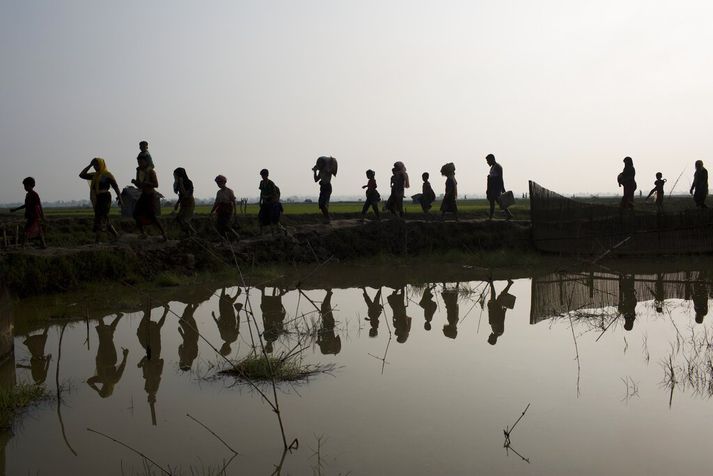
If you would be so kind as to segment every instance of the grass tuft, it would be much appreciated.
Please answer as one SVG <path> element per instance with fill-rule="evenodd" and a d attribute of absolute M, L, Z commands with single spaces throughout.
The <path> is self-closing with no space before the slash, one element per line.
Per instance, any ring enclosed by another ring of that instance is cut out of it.
<path fill-rule="evenodd" d="M 290 382 L 302 380 L 321 373 L 327 373 L 335 369 L 333 364 L 322 365 L 318 364 L 306 364 L 300 360 L 295 358 L 288 358 L 252 354 L 234 363 L 232 368 L 220 371 L 221 374 L 230 375 L 241 379 L 262 382 L 272 380 L 273 376 L 276 382 Z"/>
<path fill-rule="evenodd" d="M 4 387 L 0 387 L 0 428 L 6 429 L 11 427 L 14 418 L 26 408 L 48 397 L 47 390 L 42 385 L 28 384 L 23 383 L 8 388 Z"/>

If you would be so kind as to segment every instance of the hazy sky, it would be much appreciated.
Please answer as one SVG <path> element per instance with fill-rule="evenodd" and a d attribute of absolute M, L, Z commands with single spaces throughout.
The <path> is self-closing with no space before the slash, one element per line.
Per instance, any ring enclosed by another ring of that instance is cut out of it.
<path fill-rule="evenodd" d="M 487 153 L 493 152 L 504 167 L 506 187 L 523 193 L 529 178 L 557 191 L 617 192 L 616 179 L 625 155 L 633 156 L 641 189 L 649 190 L 658 170 L 672 183 L 685 167 L 677 193 L 689 186 L 695 159 L 707 160 L 713 149 L 713 1 L 575 1 L 571 0 L 483 1 L 326 1 L 70 1 L 0 0 L 0 202 L 22 200 L 21 178 L 34 175 L 43 200 L 88 198 L 88 187 L 76 175 L 93 156 L 103 156 L 123 187 L 133 178 L 138 140 L 147 139 L 159 173 L 160 191 L 171 197 L 172 169 L 183 165 L 195 182 L 197 197 L 213 196 L 215 175 L 223 173 L 238 196 L 256 196 L 260 168 L 267 167 L 284 196 L 318 194 L 310 169 L 319 154 L 338 157 L 341 171 L 334 181 L 334 195 L 359 195 L 366 168 L 375 168 L 381 194 L 387 194 L 391 165 L 404 160 L 415 186 L 420 187 L 420 172 L 430 170 L 437 193 L 442 192 L 444 180 L 437 174 L 443 162 L 455 162 L 460 193 L 484 193 Z"/>

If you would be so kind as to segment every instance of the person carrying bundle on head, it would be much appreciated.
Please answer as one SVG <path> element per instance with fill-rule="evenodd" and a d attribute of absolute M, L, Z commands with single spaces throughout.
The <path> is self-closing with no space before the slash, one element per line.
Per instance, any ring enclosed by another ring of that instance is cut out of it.
<path fill-rule="evenodd" d="M 446 177 L 445 190 L 444 198 L 443 198 L 440 209 L 442 214 L 440 219 L 444 220 L 446 213 L 453 213 L 457 222 L 458 220 L 458 213 L 456 200 L 457 198 L 457 182 L 455 178 L 455 167 L 453 163 L 448 163 L 443 165 L 440 171 L 442 175 Z"/>
<path fill-rule="evenodd" d="M 315 166 L 312 168 L 314 181 L 319 183 L 320 187 L 320 191 L 318 203 L 319 208 L 323 215 L 325 223 L 330 223 L 329 208 L 329 204 L 332 191 L 332 187 L 331 182 L 332 176 L 336 176 L 338 167 L 337 161 L 334 157 L 328 156 L 320 156 L 317 160 Z"/>
<path fill-rule="evenodd" d="M 122 202 L 118 185 L 113 175 L 108 170 L 105 161 L 100 158 L 93 158 L 90 163 L 80 172 L 79 177 L 89 181 L 90 191 L 90 198 L 94 211 L 94 223 L 93 230 L 95 233 L 95 242 L 98 243 L 101 231 L 107 231 L 112 235 L 114 239 L 118 238 L 118 233 L 109 220 L 109 216 L 112 200 L 110 189 L 113 189 L 117 196 L 117 201 L 121 207 Z M 89 168 L 94 168 L 94 172 L 89 172 Z"/>

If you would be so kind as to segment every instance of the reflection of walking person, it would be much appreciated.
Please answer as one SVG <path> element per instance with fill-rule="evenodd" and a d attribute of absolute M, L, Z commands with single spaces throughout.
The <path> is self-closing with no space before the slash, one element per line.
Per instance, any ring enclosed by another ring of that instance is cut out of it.
<path fill-rule="evenodd" d="M 321 304 L 320 310 L 321 318 L 321 325 L 318 331 L 317 339 L 317 343 L 322 354 L 338 354 L 341 349 L 341 337 L 335 335 L 335 322 L 331 300 L 333 294 L 331 289 L 327 289 L 325 297 Z"/>
<path fill-rule="evenodd" d="M 447 322 L 443 328 L 443 334 L 447 337 L 453 339 L 457 338 L 457 327 L 459 319 L 458 288 L 458 286 L 454 289 L 446 289 L 444 284 L 444 289 L 442 293 L 442 298 L 446 308 Z"/>
<path fill-rule="evenodd" d="M 633 165 L 633 161 L 631 157 L 626 157 L 623 159 L 624 165 L 624 170 L 617 176 L 617 181 L 620 187 L 623 187 L 623 195 L 620 204 L 620 208 L 625 209 L 634 209 L 634 194 L 637 188 L 637 185 L 635 181 L 635 169 Z"/>
<path fill-rule="evenodd" d="M 630 332 L 633 328 L 636 315 L 635 309 L 637 303 L 637 299 L 635 287 L 635 275 L 621 274 L 619 278 L 619 297 L 618 310 L 624 318 L 624 329 Z"/>
<path fill-rule="evenodd" d="M 119 313 L 111 323 L 112 324 L 106 325 L 101 318 L 96 327 L 99 343 L 96 358 L 96 375 L 91 377 L 87 380 L 87 384 L 103 398 L 107 398 L 113 394 L 114 388 L 121 378 L 125 369 L 128 353 L 128 349 L 122 347 L 122 362 L 116 367 L 117 359 L 117 354 L 114 342 L 114 334 L 118 323 L 123 315 Z"/>
<path fill-rule="evenodd" d="M 273 344 L 284 331 L 284 320 L 286 316 L 286 310 L 283 304 L 282 299 L 285 291 L 278 288 L 273 288 L 271 296 L 266 293 L 265 287 L 261 287 L 261 308 L 263 323 L 263 336 L 265 340 L 265 353 L 273 353 Z"/>
<path fill-rule="evenodd" d="M 690 189 L 690 193 L 693 197 L 697 208 L 707 208 L 705 202 L 708 192 L 708 174 L 701 160 L 697 160 L 695 163 L 695 171 L 693 183 Z"/>
<path fill-rule="evenodd" d="M 242 308 L 242 303 L 235 303 L 242 290 L 238 288 L 234 297 L 232 297 L 227 293 L 225 288 L 222 288 L 218 303 L 219 316 L 216 319 L 215 312 L 211 312 L 213 319 L 217 326 L 221 338 L 224 342 L 220 349 L 221 356 L 228 356 L 231 352 L 231 344 L 236 341 L 239 335 L 239 321 L 235 311 L 239 313 Z"/>
<path fill-rule="evenodd" d="M 383 307 L 381 301 L 382 289 L 380 287 L 373 299 L 369 297 L 365 288 L 362 288 L 363 293 L 363 297 L 368 309 L 367 313 L 368 317 L 366 320 L 370 322 L 369 337 L 375 337 L 378 335 L 379 321 L 380 316 L 383 311 Z"/>
<path fill-rule="evenodd" d="M 151 412 L 152 423 L 155 427 L 157 423 L 155 409 L 156 396 L 160 385 L 164 361 L 161 357 L 161 329 L 165 322 L 169 309 L 168 305 L 165 305 L 163 314 L 158 322 L 151 321 L 151 309 L 147 308 L 137 330 L 137 336 L 141 345 L 145 350 L 145 354 L 138 364 L 137 367 L 142 369 L 145 382 L 145 389 Z"/>
<path fill-rule="evenodd" d="M 424 329 L 428 331 L 431 330 L 431 322 L 435 313 L 437 309 L 437 305 L 433 298 L 434 296 L 432 292 L 436 285 L 426 285 L 423 292 L 421 300 L 419 301 L 419 305 L 424 311 Z"/>
<path fill-rule="evenodd" d="M 15 367 L 20 368 L 30 369 L 35 384 L 42 384 L 46 379 L 52 355 L 50 354 L 45 355 L 44 352 L 48 334 L 49 326 L 46 326 L 42 334 L 37 334 L 26 337 L 23 343 L 28 349 L 30 353 L 30 366 L 19 364 Z"/>
<path fill-rule="evenodd" d="M 506 191 L 504 186 L 503 169 L 501 165 L 497 163 L 493 154 L 488 154 L 486 157 L 486 162 L 490 167 L 487 180 L 486 196 L 489 202 L 489 219 L 493 220 L 495 205 L 499 200 L 501 195 Z M 514 217 L 508 208 L 504 208 L 507 220 Z"/>
<path fill-rule="evenodd" d="M 490 291 L 490 298 L 487 304 L 489 321 L 491 328 L 491 333 L 487 340 L 490 345 L 496 345 L 498 338 L 504 334 L 504 324 L 507 309 L 512 309 L 514 306 L 514 296 L 508 293 L 513 283 L 512 279 L 508 281 L 506 288 L 496 297 L 495 287 L 492 279 L 489 283 Z"/>
<path fill-rule="evenodd" d="M 407 340 L 410 332 L 411 322 L 411 317 L 407 316 L 405 304 L 405 290 L 403 287 L 399 289 L 396 289 L 386 298 L 392 310 L 394 330 L 398 343 L 405 343 Z"/>
<path fill-rule="evenodd" d="M 180 319 L 178 331 L 182 338 L 182 342 L 179 346 L 178 350 L 179 360 L 179 368 L 184 371 L 190 370 L 193 362 L 197 357 L 198 353 L 198 346 L 199 334 L 196 321 L 194 317 L 195 310 L 199 307 L 197 304 L 188 303 L 186 306 Z"/>

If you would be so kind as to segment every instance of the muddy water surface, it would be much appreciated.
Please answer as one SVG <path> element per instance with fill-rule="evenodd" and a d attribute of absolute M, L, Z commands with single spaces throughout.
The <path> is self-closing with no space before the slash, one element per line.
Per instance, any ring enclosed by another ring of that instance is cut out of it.
<path fill-rule="evenodd" d="M 133 447 L 176 474 L 216 474 L 234 454 L 219 440 L 187 415 L 193 416 L 240 453 L 226 468 L 225 474 L 271 474 L 279 464 L 282 474 L 701 474 L 709 472 L 708 443 L 713 435 L 713 410 L 709 340 L 713 338 L 710 316 L 706 317 L 711 286 L 701 272 L 640 275 L 595 273 L 561 274 L 509 281 L 418 284 L 402 287 L 297 290 L 226 288 L 192 298 L 183 290 L 160 305 L 146 299 L 145 311 L 118 304 L 112 314 L 70 319 L 47 315 L 27 302 L 15 307 L 15 377 L 17 381 L 42 382 L 51 390 L 61 387 L 61 400 L 39 404 L 20 421 L 4 448 L 5 474 L 148 474 L 139 455 L 87 429 L 93 429 Z M 250 353 L 259 332 L 274 355 L 288 352 L 298 344 L 304 345 L 303 362 L 337 366 L 330 373 L 313 376 L 307 382 L 281 385 L 277 392 L 288 441 L 299 440 L 299 447 L 283 457 L 281 433 L 275 415 L 254 389 L 216 372 L 226 364 L 219 354 L 233 360 Z M 66 316 L 82 316 L 81 303 L 65 302 Z M 511 434 L 509 447 L 504 447 L 504 431 L 530 406 Z M 251 309 L 260 330 L 252 326 Z"/>

